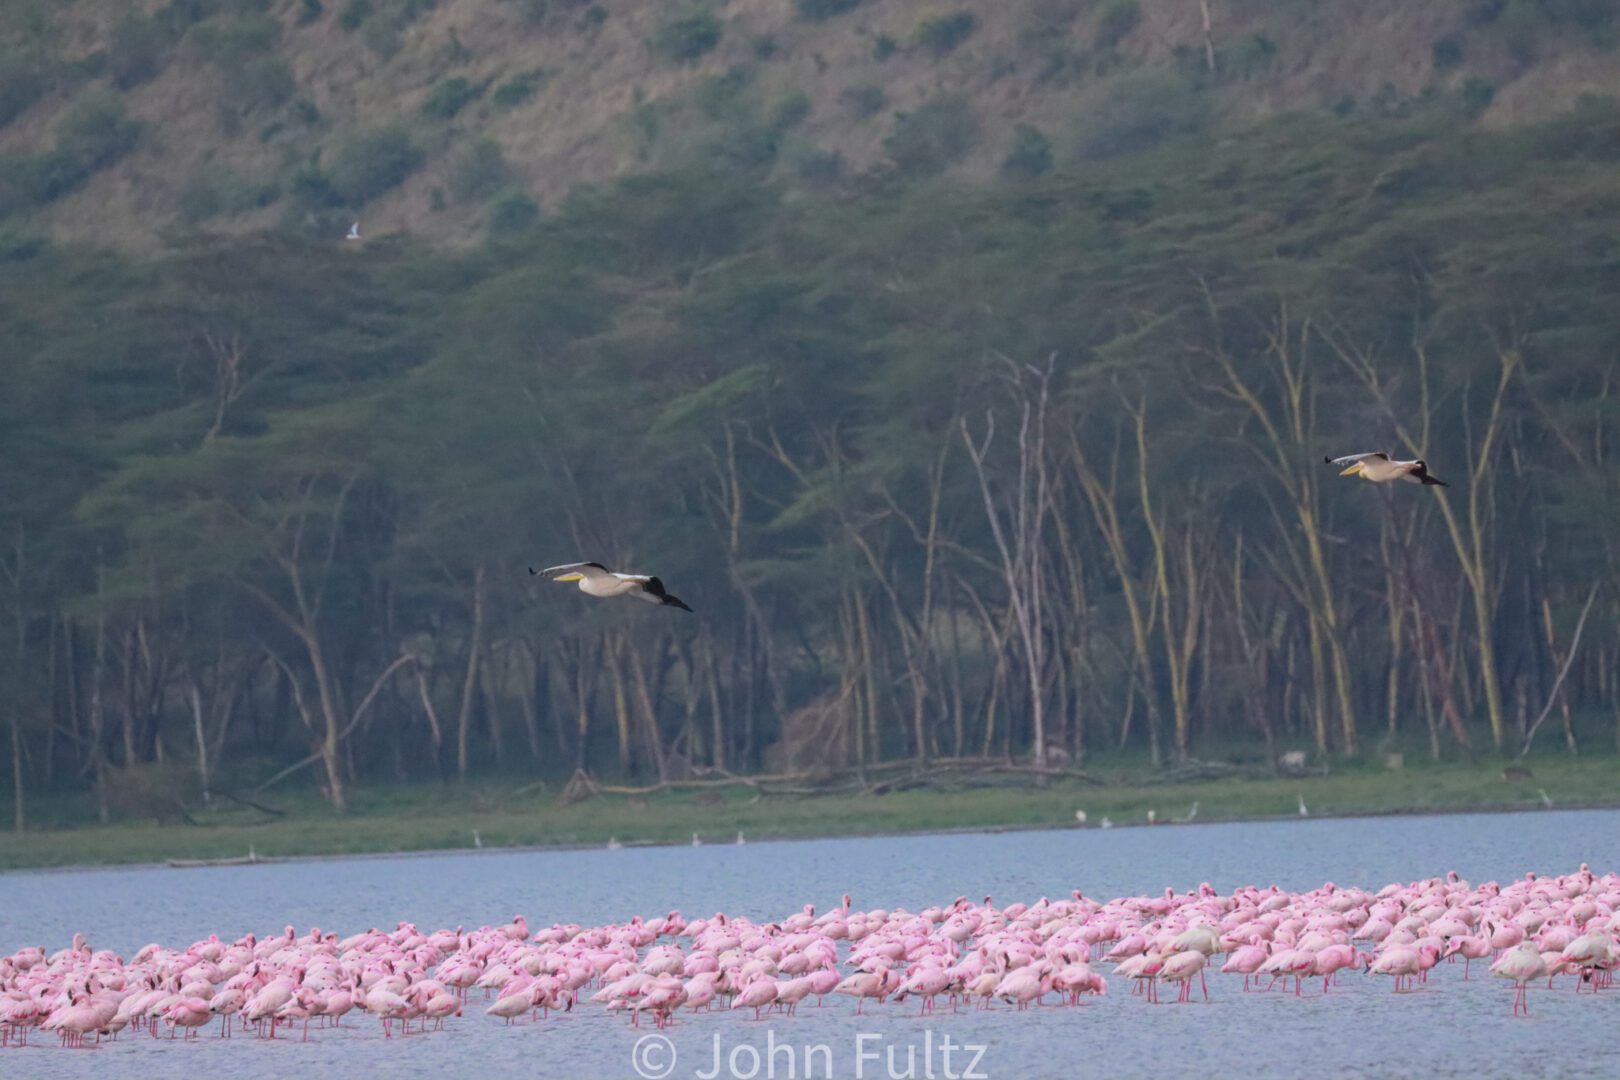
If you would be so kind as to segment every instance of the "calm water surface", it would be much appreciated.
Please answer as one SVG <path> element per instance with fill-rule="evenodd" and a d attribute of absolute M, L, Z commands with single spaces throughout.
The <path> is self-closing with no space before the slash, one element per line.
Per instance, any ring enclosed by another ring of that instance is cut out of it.
<path fill-rule="evenodd" d="M 1455 870 L 1472 882 L 1571 870 L 1585 860 L 1599 873 L 1620 865 L 1620 811 L 1534 813 L 1223 824 L 1159 828 L 897 837 L 609 851 L 477 853 L 186 870 L 146 868 L 0 874 L 0 954 L 30 943 L 58 949 L 83 930 L 93 945 L 130 953 L 151 940 L 181 946 L 213 932 L 225 939 L 316 925 L 342 934 L 409 919 L 423 929 L 502 923 L 521 911 L 536 928 L 559 922 L 595 924 L 679 910 L 690 917 L 721 911 L 757 919 L 778 919 L 812 902 L 822 911 L 849 891 L 856 907 L 920 907 L 990 894 L 998 904 L 1064 896 L 1074 887 L 1100 899 L 1210 884 L 1222 892 L 1250 883 L 1306 890 L 1329 880 L 1373 888 Z M 1530 1020 L 1510 1018 L 1511 986 L 1444 964 L 1416 994 L 1393 995 L 1386 979 L 1347 974 L 1329 995 L 1243 994 L 1240 979 L 1211 977 L 1211 1004 L 1149 1006 L 1115 979 L 1109 995 L 1086 1006 L 917 1016 L 915 1003 L 890 1003 L 858 1018 L 847 999 L 755 1024 L 742 1013 L 682 1016 L 671 1030 L 677 1080 L 710 1076 L 719 1037 L 719 1076 L 793 1078 L 812 1076 L 948 1078 L 942 1044 L 984 1046 L 976 1072 L 986 1077 L 1346 1077 L 1501 1078 L 1620 1077 L 1620 993 L 1532 992 Z M 373 1021 L 312 1033 L 311 1042 L 202 1039 L 191 1043 L 123 1037 L 94 1051 L 66 1052 L 53 1044 L 0 1052 L 2 1078 L 209 1077 L 635 1077 L 632 1049 L 646 1032 L 592 1005 L 572 1015 L 511 1029 L 472 1010 L 442 1033 L 385 1041 Z M 948 1070 L 961 1076 L 976 1052 L 957 1049 Z M 648 1064 L 665 1065 L 664 1049 L 644 1047 Z"/>

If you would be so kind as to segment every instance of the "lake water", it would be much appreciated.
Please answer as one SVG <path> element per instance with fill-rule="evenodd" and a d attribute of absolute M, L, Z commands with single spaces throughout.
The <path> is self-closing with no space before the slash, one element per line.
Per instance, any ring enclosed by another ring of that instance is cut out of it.
<path fill-rule="evenodd" d="M 1600 873 L 1620 865 L 1620 810 L 1528 813 L 915 836 L 606 851 L 488 852 L 181 870 L 154 867 L 0 874 L 0 955 L 31 943 L 59 949 L 77 932 L 126 956 L 150 940 L 180 947 L 213 932 L 226 939 L 316 925 L 342 934 L 410 919 L 422 929 L 502 923 L 521 911 L 535 929 L 562 921 L 592 925 L 679 910 L 689 918 L 721 911 L 757 919 L 779 919 L 812 902 L 823 911 L 851 892 L 855 907 L 920 908 L 990 894 L 998 904 L 1066 896 L 1074 887 L 1097 899 L 1211 885 L 1223 893 L 1248 882 L 1302 891 L 1329 881 L 1371 888 L 1456 871 L 1471 882 L 1574 870 L 1583 861 Z M 1119 979 L 1084 1007 L 917 1015 L 916 1002 L 889 1002 L 857 1017 L 847 998 L 756 1023 L 737 1014 L 680 1014 L 668 1034 L 677 1057 L 671 1078 L 709 1077 L 720 1045 L 720 1077 L 853 1077 L 948 1076 L 942 1044 L 953 1042 L 949 1072 L 962 1076 L 981 1045 L 975 1074 L 991 1078 L 1339 1077 L 1512 1078 L 1620 1075 L 1620 991 L 1591 995 L 1532 988 L 1529 1020 L 1510 1017 L 1512 988 L 1477 965 L 1467 982 L 1460 966 L 1440 965 L 1417 993 L 1394 995 L 1387 980 L 1345 972 L 1332 992 L 1244 994 L 1241 978 L 1211 975 L 1209 1005 L 1146 1004 Z M 631 1054 L 648 1031 L 592 1005 L 539 1024 L 509 1027 L 482 1014 L 477 997 L 466 1015 L 441 1032 L 385 1041 L 375 1021 L 351 1015 L 341 1030 L 312 1031 L 310 1041 L 203 1038 L 189 1043 L 125 1036 L 94 1051 L 67 1051 L 36 1035 L 40 1046 L 0 1051 L 0 1077 L 54 1078 L 212 1076 L 615 1078 L 636 1076 Z M 667 1047 L 643 1045 L 644 1065 L 666 1065 Z"/>

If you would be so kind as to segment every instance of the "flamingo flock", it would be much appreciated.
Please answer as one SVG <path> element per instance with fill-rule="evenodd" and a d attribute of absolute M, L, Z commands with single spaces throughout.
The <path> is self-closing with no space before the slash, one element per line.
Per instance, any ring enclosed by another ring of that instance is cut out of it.
<path fill-rule="evenodd" d="M 90 946 L 82 933 L 57 953 L 29 946 L 0 959 L 0 1045 L 24 1046 L 35 1031 L 55 1034 L 63 1046 L 87 1047 L 122 1035 L 194 1039 L 217 1021 L 219 1039 L 250 1030 L 260 1040 L 315 1027 L 335 1035 L 369 1016 L 388 1038 L 420 1034 L 462 1017 L 482 990 L 481 1012 L 506 1024 L 541 1023 L 553 1012 L 594 1007 L 664 1027 L 684 1013 L 718 1010 L 792 1017 L 808 999 L 853 998 L 857 1015 L 868 1007 L 968 1008 L 1074 1006 L 1109 989 L 1102 965 L 1148 1002 L 1158 1002 L 1160 982 L 1175 984 L 1180 1002 L 1209 999 L 1210 971 L 1243 976 L 1243 991 L 1281 988 L 1326 994 L 1345 971 L 1390 977 L 1395 993 L 1428 988 L 1442 963 L 1470 979 L 1472 961 L 1493 959 L 1489 972 L 1514 984 L 1513 1014 L 1527 1014 L 1530 985 L 1566 979 L 1576 993 L 1611 987 L 1620 953 L 1620 874 L 1595 875 L 1584 863 L 1576 873 L 1470 886 L 1455 874 L 1369 891 L 1330 884 L 1302 893 L 1246 885 L 1225 896 L 1206 884 L 1193 891 L 1097 901 L 1076 890 L 1068 898 L 998 906 L 964 899 L 918 911 L 852 908 L 850 898 L 819 916 L 812 905 L 775 922 L 724 915 L 687 920 L 679 913 L 600 926 L 556 925 L 532 931 L 522 914 L 499 926 L 424 932 L 408 922 L 342 937 L 319 928 L 223 942 L 216 934 L 181 948 L 149 943 L 128 959 Z"/>

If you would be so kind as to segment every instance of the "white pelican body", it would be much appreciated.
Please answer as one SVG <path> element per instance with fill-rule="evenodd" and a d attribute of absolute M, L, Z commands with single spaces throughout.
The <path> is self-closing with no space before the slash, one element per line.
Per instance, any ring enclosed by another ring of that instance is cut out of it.
<path fill-rule="evenodd" d="M 592 596 L 605 598 L 627 595 L 654 604 L 673 606 L 688 611 L 693 610 L 678 598 L 668 593 L 659 578 L 655 576 L 615 573 L 596 561 L 555 566 L 538 571 L 531 568 L 529 573 L 560 582 L 577 582 L 580 590 Z"/>
<path fill-rule="evenodd" d="M 1426 463 L 1421 459 L 1405 461 L 1392 459 L 1389 454 L 1382 452 L 1373 452 L 1324 459 L 1330 465 L 1346 466 L 1339 475 L 1360 475 L 1363 479 L 1375 482 L 1386 482 L 1399 480 L 1426 485 L 1450 486 L 1428 473 Z"/>

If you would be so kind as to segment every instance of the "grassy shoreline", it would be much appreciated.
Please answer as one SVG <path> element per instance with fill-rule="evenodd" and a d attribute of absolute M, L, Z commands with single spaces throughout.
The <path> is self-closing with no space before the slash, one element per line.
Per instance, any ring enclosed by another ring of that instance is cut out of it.
<path fill-rule="evenodd" d="M 1076 827 L 1075 810 L 1085 810 L 1090 828 L 1108 816 L 1118 826 L 1144 824 L 1150 808 L 1161 823 L 1184 816 L 1197 803 L 1196 822 L 1297 818 L 1301 797 L 1314 817 L 1541 809 L 1543 789 L 1558 809 L 1620 806 L 1620 760 L 1536 760 L 1533 779 L 1509 784 L 1495 765 L 1432 765 L 1393 771 L 1353 768 L 1322 776 L 1167 783 L 1131 773 L 1105 777 L 1105 787 L 1064 781 L 1042 788 L 1021 785 L 904 791 L 889 794 L 757 798 L 746 785 L 724 790 L 719 803 L 699 802 L 692 792 L 658 794 L 641 806 L 621 797 L 603 797 L 564 807 L 551 795 L 407 785 L 356 790 L 347 815 L 335 815 L 309 792 L 276 799 L 285 815 L 273 820 L 246 808 L 209 815 L 193 825 L 139 821 L 0 833 L 0 870 L 160 863 L 167 859 L 228 858 L 253 852 L 262 857 L 343 856 L 473 849 L 476 842 L 489 849 L 597 847 L 612 838 L 627 846 L 689 842 L 694 832 L 708 842 L 732 842 L 739 831 L 752 840 Z"/>

